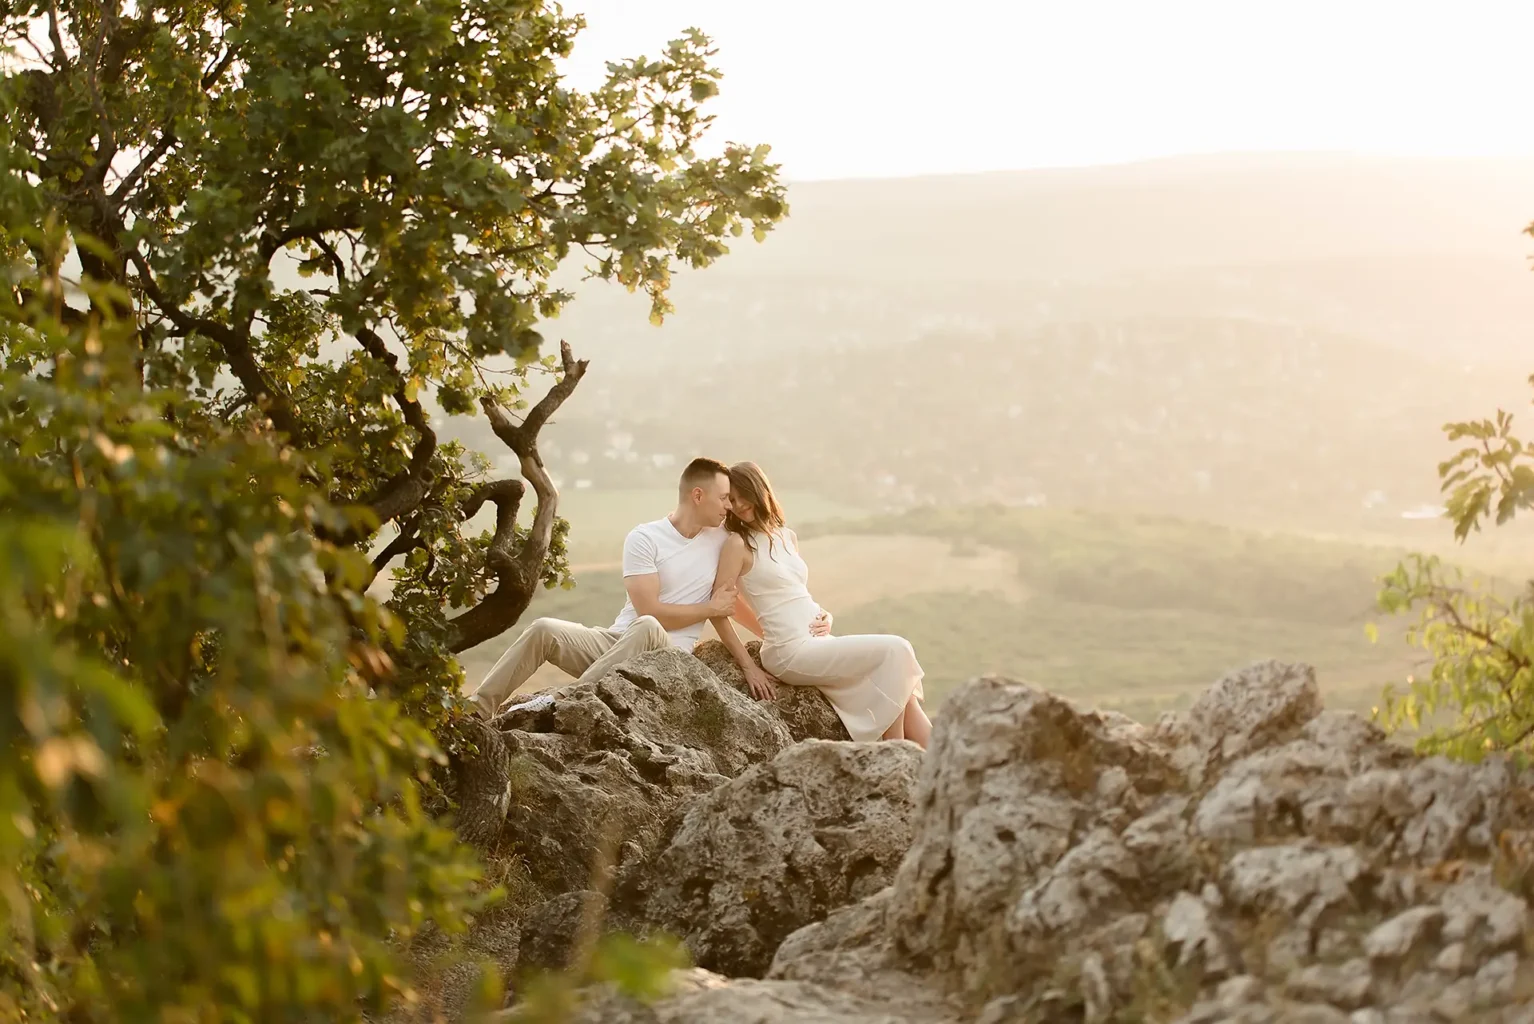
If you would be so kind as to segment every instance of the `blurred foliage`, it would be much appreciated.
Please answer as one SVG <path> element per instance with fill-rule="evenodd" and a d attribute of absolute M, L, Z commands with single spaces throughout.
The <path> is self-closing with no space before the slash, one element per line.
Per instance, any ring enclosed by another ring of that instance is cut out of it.
<path fill-rule="evenodd" d="M 448 831 L 423 814 L 417 795 L 424 766 L 441 756 L 429 731 L 368 687 L 388 665 L 380 646 L 401 621 L 355 592 L 366 562 L 358 553 L 314 540 L 313 524 L 343 515 L 302 478 L 295 460 L 249 424 L 199 416 L 181 392 L 140 386 L 133 364 L 132 323 L 87 317 L 66 328 L 61 321 L 62 280 L 38 278 L 26 304 L 0 301 L 0 630 L 7 638 L 0 663 L 0 889 L 6 909 L 0 955 L 0 1017 L 80 1020 L 279 1020 L 319 1014 L 343 1019 L 413 994 L 392 949 L 429 921 L 454 928 L 474 906 L 479 870 Z M 86 283 L 84 289 L 110 309 L 112 286 Z M 41 252 L 58 253 L 62 235 L 33 236 Z"/>
<path fill-rule="evenodd" d="M 550 281 L 559 266 L 584 258 L 589 274 L 645 293 L 661 318 L 674 265 L 707 266 L 747 229 L 758 238 L 787 211 L 766 147 L 725 146 L 715 157 L 696 152 L 719 79 L 707 38 L 690 30 L 656 57 L 615 63 L 592 91 L 570 90 L 558 75 L 583 21 L 537 0 L 212 4 L 191 0 L 23 0 L 0 8 L 0 636 L 0 1019 L 213 1021 L 342 1020 L 421 1002 L 403 949 L 426 929 L 454 934 L 495 891 L 434 812 L 445 808 L 441 774 L 461 745 L 454 621 L 496 596 L 565 582 L 565 524 L 550 516 L 505 533 L 524 573 L 498 573 L 490 536 L 465 528 L 487 485 L 489 460 L 436 438 L 430 411 L 531 413 L 546 383 L 569 380 L 571 362 L 544 355 L 540 329 L 570 298 Z M 365 593 L 394 564 L 395 598 L 383 607 Z M 536 428 L 527 429 L 519 464 L 537 467 Z M 521 608 L 513 599 L 495 628 L 511 625 Z"/>
<path fill-rule="evenodd" d="M 563 971 L 540 972 L 527 979 L 516 1009 L 508 1018 L 509 1024 L 566 1024 L 593 994 L 617 993 L 645 1003 L 659 999 L 669 994 L 674 971 L 688 967 L 689 961 L 685 947 L 673 939 L 658 936 L 643 940 L 621 933 L 611 933 L 594 940 L 578 954 L 575 964 Z"/>
<path fill-rule="evenodd" d="M 1534 748 L 1534 581 L 1512 593 L 1443 565 L 1438 558 L 1417 555 L 1404 561 L 1385 580 L 1379 599 L 1383 611 L 1419 614 L 1409 638 L 1431 656 L 1431 666 L 1425 676 L 1412 676 L 1404 691 L 1388 688 L 1379 715 L 1389 728 L 1416 730 L 1418 750 L 1475 760 L 1494 752 L 1508 752 L 1523 760 Z M 1503 527 L 1534 502 L 1534 448 L 1513 434 L 1513 415 L 1499 409 L 1495 419 L 1450 423 L 1444 429 L 1450 440 L 1464 444 L 1458 453 L 1438 466 L 1448 516 L 1461 543 L 1488 523 Z"/>

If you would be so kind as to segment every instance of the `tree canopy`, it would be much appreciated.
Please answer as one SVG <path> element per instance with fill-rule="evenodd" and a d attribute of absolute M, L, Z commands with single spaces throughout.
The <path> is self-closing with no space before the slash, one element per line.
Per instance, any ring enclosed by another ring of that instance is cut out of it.
<path fill-rule="evenodd" d="M 759 239 L 787 210 L 765 146 L 698 151 L 719 79 L 706 36 L 691 30 L 657 56 L 613 64 L 595 89 L 573 90 L 560 75 L 583 22 L 542 1 L 462 0 L 231 3 L 65 0 L 0 5 L 6 57 L 0 84 L 0 266 L 0 619 L 10 643 L 0 657 L 0 902 L 5 906 L 0 1012 L 85 1020 L 345 1017 L 411 994 L 397 945 L 428 924 L 452 930 L 479 897 L 474 862 L 422 807 L 421 793 L 451 740 L 458 672 L 451 655 L 511 627 L 538 586 L 563 579 L 563 523 L 536 445 L 540 431 L 587 369 L 568 344 L 545 352 L 544 327 L 572 297 L 553 277 L 570 264 L 649 296 L 653 319 L 664 317 L 672 269 L 707 266 L 747 231 Z M 438 438 L 433 414 L 485 415 L 522 468 L 519 477 L 492 479 L 484 458 Z M 364 593 L 381 571 L 394 572 L 394 597 L 382 607 Z M 477 535 L 466 522 L 489 505 L 496 525 Z"/>

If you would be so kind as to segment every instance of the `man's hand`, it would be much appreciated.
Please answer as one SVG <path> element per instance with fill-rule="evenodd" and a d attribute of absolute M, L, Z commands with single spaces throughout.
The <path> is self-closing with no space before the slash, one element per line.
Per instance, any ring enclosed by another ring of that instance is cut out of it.
<path fill-rule="evenodd" d="M 776 698 L 775 679 L 753 663 L 745 667 L 745 677 L 752 694 L 759 700 L 772 700 Z"/>
<path fill-rule="evenodd" d="M 736 583 L 730 583 L 722 586 L 716 590 L 709 601 L 709 605 L 712 610 L 711 617 L 729 617 L 735 613 L 738 593 Z"/>
<path fill-rule="evenodd" d="M 810 636 L 826 636 L 831 634 L 833 618 L 830 612 L 822 609 L 810 625 Z"/>

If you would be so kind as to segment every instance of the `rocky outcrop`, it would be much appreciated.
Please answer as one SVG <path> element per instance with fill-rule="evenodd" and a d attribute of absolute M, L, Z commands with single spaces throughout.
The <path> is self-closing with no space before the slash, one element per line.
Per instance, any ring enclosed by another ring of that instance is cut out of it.
<path fill-rule="evenodd" d="M 765 972 L 782 940 L 797 929 L 824 918 L 830 911 L 876 893 L 889 884 L 910 843 L 912 798 L 922 751 L 909 742 L 863 744 L 810 740 L 789 748 L 769 762 L 749 770 L 695 802 L 655 858 L 633 869 L 620 887 L 618 901 L 630 917 L 684 939 L 696 965 L 731 976 L 758 976 Z"/>
<path fill-rule="evenodd" d="M 1142 731 L 1072 708 L 1048 694 L 996 678 L 975 682 L 948 700 L 919 782 L 913 843 L 890 889 L 787 938 L 767 977 L 872 995 L 860 978 L 940 990 L 965 1003 L 964 1017 L 992 1023 L 1054 1020 L 1313 1021 L 1522 1020 L 1534 989 L 1533 934 L 1526 897 L 1532 862 L 1510 851 L 1529 849 L 1534 821 L 1527 778 L 1500 761 L 1471 765 L 1414 757 L 1355 716 L 1322 711 L 1309 669 L 1269 663 L 1222 680 L 1187 713 Z"/>
<path fill-rule="evenodd" d="M 670 816 L 753 764 L 767 761 L 791 744 L 789 732 L 771 709 L 725 685 L 697 660 L 674 649 L 644 654 L 594 682 L 578 683 L 511 705 L 475 738 L 481 751 L 459 778 L 460 831 L 499 858 L 514 857 L 522 862 L 533 885 L 548 896 L 592 888 L 594 878 L 630 858 L 646 856 L 665 834 Z"/>
<path fill-rule="evenodd" d="M 797 743 L 771 707 L 719 682 L 701 663 L 669 653 L 642 658 L 588 689 L 504 716 L 494 737 L 508 752 L 503 841 L 517 841 L 548 884 L 584 890 L 603 821 L 619 827 L 628 849 L 612 900 L 620 923 L 664 928 L 683 937 L 702 968 L 678 973 L 675 993 L 649 1006 L 595 991 L 581 1019 L 676 1024 L 728 1021 L 894 1024 L 1152 1021 L 1320 1022 L 1525 1021 L 1534 992 L 1534 928 L 1527 899 L 1534 893 L 1534 777 L 1497 758 L 1475 765 L 1415 756 L 1354 715 L 1324 711 L 1309 668 L 1267 662 L 1221 680 L 1189 710 L 1147 728 L 1003 678 L 978 679 L 947 699 L 925 756 L 902 744 Z M 580 893 L 529 914 L 520 943 L 551 964 L 567 958 L 574 926 L 600 904 Z M 729 713 L 705 730 L 688 717 L 712 701 Z"/>
<path fill-rule="evenodd" d="M 767 703 L 788 729 L 795 742 L 809 739 L 850 740 L 844 725 L 822 692 L 816 688 L 779 684 L 775 699 Z M 723 644 L 717 640 L 707 640 L 694 647 L 694 656 L 708 667 L 722 682 L 754 701 L 743 673 Z M 747 650 L 760 666 L 758 640 L 746 643 Z"/>

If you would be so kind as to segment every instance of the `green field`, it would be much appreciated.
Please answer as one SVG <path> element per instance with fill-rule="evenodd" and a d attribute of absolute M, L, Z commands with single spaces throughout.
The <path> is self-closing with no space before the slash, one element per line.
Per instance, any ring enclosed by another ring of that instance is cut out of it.
<path fill-rule="evenodd" d="M 863 532 L 946 537 L 959 548 L 981 544 L 1010 552 L 1031 596 L 1019 604 L 979 594 L 935 593 L 874 602 L 839 617 L 838 626 L 850 632 L 889 631 L 909 636 L 924 660 L 934 697 L 973 675 L 990 672 L 1012 675 L 1093 704 L 1116 707 L 1142 719 L 1170 707 L 1183 706 L 1222 673 L 1267 657 L 1312 663 L 1333 704 L 1368 708 L 1384 684 L 1409 672 L 1414 655 L 1402 641 L 1402 621 L 1381 622 L 1381 640 L 1371 644 L 1365 626 L 1375 620 L 1376 579 L 1395 565 L 1402 552 L 1386 548 L 1243 531 L 1161 517 L 995 507 L 920 511 L 837 527 L 839 533 Z"/>
<path fill-rule="evenodd" d="M 816 595 L 853 583 L 826 574 L 838 547 L 884 536 L 895 554 L 875 571 L 887 576 L 854 581 L 879 597 L 834 609 L 838 633 L 893 632 L 911 639 L 926 670 L 928 698 L 935 707 L 954 686 L 984 672 L 1013 676 L 1098 706 L 1115 707 L 1142 719 L 1184 705 L 1226 671 L 1268 657 L 1312 663 L 1332 704 L 1367 710 L 1385 685 L 1410 673 L 1420 655 L 1403 642 L 1405 620 L 1381 619 L 1373 609 L 1378 577 L 1393 568 L 1404 551 L 1382 546 L 1244 531 L 1168 518 L 1045 509 L 973 507 L 853 519 L 844 514 L 799 523 L 800 536 L 818 553 L 810 558 Z M 621 581 L 614 567 L 578 572 L 575 590 L 542 592 L 529 613 L 599 623 L 610 620 L 624 601 Z M 978 551 L 1004 556 L 1019 585 L 1003 595 L 994 577 L 964 588 L 931 564 L 935 537 L 960 557 Z M 465 657 L 471 680 L 488 666 L 510 638 L 505 636 Z M 610 545 L 616 561 L 616 539 L 591 536 L 588 545 Z M 1365 635 L 1370 621 L 1380 624 L 1378 643 Z M 609 512 L 591 522 L 615 523 L 620 517 Z M 572 511 L 575 532 L 588 524 Z M 897 557 L 907 547 L 921 557 Z"/>

